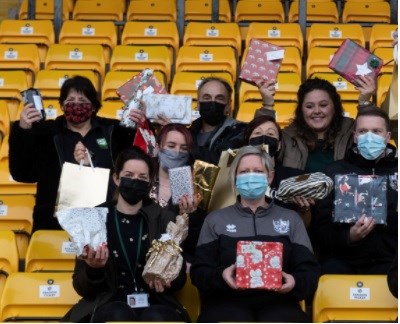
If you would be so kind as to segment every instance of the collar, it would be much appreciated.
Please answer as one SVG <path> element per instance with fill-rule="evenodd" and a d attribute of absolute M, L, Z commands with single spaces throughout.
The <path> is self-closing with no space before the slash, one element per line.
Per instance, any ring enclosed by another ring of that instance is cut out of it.
<path fill-rule="evenodd" d="M 265 195 L 265 200 L 268 204 L 266 207 L 262 206 L 257 207 L 255 214 L 249 207 L 244 207 L 241 203 L 241 199 L 239 194 L 236 199 L 236 203 L 234 204 L 234 208 L 235 208 L 244 216 L 251 216 L 255 215 L 257 217 L 263 217 L 267 216 L 275 205 L 272 199 L 266 196 Z"/>
<path fill-rule="evenodd" d="M 363 157 L 359 152 L 355 143 L 352 148 L 348 150 L 347 155 L 345 159 L 351 163 L 353 163 L 361 167 L 365 167 L 370 168 L 377 166 L 377 165 L 382 166 L 389 164 L 396 163 L 397 165 L 397 150 L 392 144 L 388 143 L 385 150 L 385 155 L 377 160 L 368 160 Z"/>

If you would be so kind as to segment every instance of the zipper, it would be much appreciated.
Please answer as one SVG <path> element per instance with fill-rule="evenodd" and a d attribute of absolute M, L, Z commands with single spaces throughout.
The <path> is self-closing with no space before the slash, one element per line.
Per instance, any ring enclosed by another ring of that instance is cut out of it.
<path fill-rule="evenodd" d="M 254 212 L 253 214 L 253 221 L 254 235 L 256 236 L 257 235 L 256 222 L 256 216 Z"/>

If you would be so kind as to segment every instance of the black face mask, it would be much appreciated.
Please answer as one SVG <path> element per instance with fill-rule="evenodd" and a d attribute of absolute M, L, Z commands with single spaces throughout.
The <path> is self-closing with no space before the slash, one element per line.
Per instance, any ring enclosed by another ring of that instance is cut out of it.
<path fill-rule="evenodd" d="M 268 145 L 268 150 L 269 154 L 271 157 L 275 157 L 277 153 L 278 149 L 278 140 L 275 138 L 270 136 L 262 135 L 260 136 L 259 136 L 249 139 L 249 145 L 256 146 L 261 145 L 263 144 Z"/>
<path fill-rule="evenodd" d="M 200 107 L 199 108 L 200 115 L 203 120 L 208 124 L 211 126 L 215 126 L 221 123 L 226 117 L 224 110 L 225 111 L 226 104 L 224 104 L 214 101 L 205 101 L 199 103 Z"/>
<path fill-rule="evenodd" d="M 119 192 L 122 197 L 127 203 L 131 205 L 135 205 L 146 197 L 147 197 L 150 191 L 150 184 L 149 182 L 137 179 L 133 179 L 125 177 L 121 177 L 121 181 L 119 187 Z"/>

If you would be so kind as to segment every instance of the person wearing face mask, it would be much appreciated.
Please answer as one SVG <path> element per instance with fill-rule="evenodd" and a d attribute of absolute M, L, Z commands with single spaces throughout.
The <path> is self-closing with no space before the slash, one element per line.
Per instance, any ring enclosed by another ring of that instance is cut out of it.
<path fill-rule="evenodd" d="M 182 244 L 184 258 L 188 263 L 192 262 L 200 230 L 207 212 L 197 206 L 199 202 L 197 196 L 193 194 L 193 197 L 183 196 L 180 199 L 179 205 L 173 205 L 171 197 L 171 188 L 168 170 L 174 168 L 190 165 L 190 151 L 193 146 L 192 135 L 186 126 L 174 123 L 170 123 L 163 127 L 158 135 L 157 140 L 160 149 L 158 159 L 158 171 L 154 180 L 150 195 L 154 202 L 176 214 L 188 213 L 189 217 L 189 231 L 188 236 Z"/>
<path fill-rule="evenodd" d="M 323 273 L 352 274 L 387 274 L 396 253 L 398 244 L 398 189 L 397 180 L 398 168 L 397 149 L 389 143 L 391 135 L 389 128 L 389 118 L 383 110 L 371 107 L 360 112 L 355 120 L 354 145 L 347 153 L 344 159 L 330 164 L 324 172 L 334 180 L 336 174 L 345 175 L 349 174 L 386 176 L 387 225 L 376 224 L 373 218 L 366 215 L 361 216 L 354 224 L 340 224 L 332 222 L 333 203 L 335 198 L 333 193 L 316 204 L 316 208 L 319 212 L 315 215 L 316 221 L 314 231 Z"/>
<path fill-rule="evenodd" d="M 61 229 L 56 218 L 53 217 L 62 166 L 64 162 L 79 163 L 82 159 L 85 165 L 89 165 L 88 154 L 90 154 L 95 167 L 113 169 L 113 160 L 119 151 L 133 144 L 135 130 L 122 127 L 117 120 L 98 117 L 97 114 L 101 107 L 95 88 L 89 79 L 81 76 L 75 76 L 66 80 L 61 87 L 59 101 L 64 114 L 53 120 L 41 120 L 41 114 L 30 104 L 25 105 L 21 113 L 19 121 L 14 122 L 11 128 L 9 140 L 9 162 L 10 172 L 14 180 L 21 182 L 37 183 L 36 201 L 33 213 L 33 232 L 39 229 Z M 137 122 L 145 117 L 141 111 L 132 111 L 130 118 Z M 115 185 L 110 181 L 108 197 L 112 195 Z"/>
<path fill-rule="evenodd" d="M 116 198 L 99 206 L 109 208 L 106 222 L 107 236 L 107 243 L 97 248 L 85 247 L 84 256 L 77 258 L 73 276 L 73 287 L 82 298 L 65 316 L 62 321 L 81 322 L 99 322 L 122 321 L 132 322 L 141 321 L 187 321 L 189 317 L 183 307 L 172 294 L 184 286 L 186 278 L 184 264 L 177 278 L 171 282 L 167 282 L 157 279 L 145 281 L 142 276 L 148 250 L 152 241 L 161 237 L 170 221 L 175 221 L 176 214 L 162 208 L 148 197 L 155 171 L 154 164 L 150 157 L 137 147 L 132 147 L 121 152 L 116 159 L 113 180 L 117 187 Z"/>
<path fill-rule="evenodd" d="M 239 150 L 230 167 L 230 179 L 238 193 L 237 202 L 233 205 L 210 213 L 206 218 L 201 231 L 196 252 L 196 257 L 190 271 L 192 282 L 199 290 L 202 302 L 201 312 L 197 322 L 310 322 L 310 318 L 300 308 L 299 301 L 312 296 L 317 287 L 320 269 L 313 253 L 310 241 L 303 223 L 296 212 L 278 206 L 265 197 L 266 189 L 273 179 L 273 162 L 269 154 L 255 146 L 245 146 Z M 235 279 L 236 245 L 241 240 L 250 241 L 281 242 L 283 246 L 283 279 L 281 288 L 276 291 L 257 289 L 238 289 Z"/>
<path fill-rule="evenodd" d="M 193 122 L 190 128 L 193 138 L 194 144 L 191 152 L 194 160 L 200 160 L 215 164 L 218 164 L 221 153 L 225 150 L 239 148 L 244 145 L 242 141 L 244 129 L 246 125 L 229 116 L 231 109 L 231 102 L 232 88 L 225 80 L 213 77 L 203 79 L 198 88 L 198 96 L 197 100 L 200 117 Z"/>

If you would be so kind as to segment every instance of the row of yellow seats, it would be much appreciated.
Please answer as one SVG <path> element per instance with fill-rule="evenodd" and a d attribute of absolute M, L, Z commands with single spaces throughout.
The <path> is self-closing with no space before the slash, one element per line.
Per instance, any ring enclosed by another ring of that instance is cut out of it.
<path fill-rule="evenodd" d="M 71 274 L 74 264 L 74 253 L 66 231 L 41 231 L 35 232 L 31 239 L 26 258 L 25 272 L 18 272 L 16 267 L 18 260 L 11 254 L 10 250 L 16 251 L 16 244 L 11 231 L 0 231 L 0 266 L 3 271 L 3 286 L 0 286 L 0 321 L 19 320 L 56 320 L 62 317 L 71 306 L 79 299 L 71 284 Z M 320 278 L 317 291 L 314 297 L 312 308 L 314 322 L 339 321 L 394 321 L 397 317 L 397 300 L 390 293 L 387 284 L 385 275 L 325 275 Z M 200 303 L 197 291 L 188 278 L 186 285 L 178 294 L 178 298 L 189 311 L 192 320 L 196 321 L 200 308 Z"/>
<path fill-rule="evenodd" d="M 150 20 L 177 21 L 177 6 L 175 0 L 135 0 L 130 2 L 127 8 L 124 0 L 113 1 L 103 0 L 90 1 L 86 0 L 77 0 L 75 4 L 71 0 L 64 1 L 62 16 L 64 20 L 72 19 L 77 20 L 109 20 L 113 21 Z M 249 0 L 239 0 L 233 14 L 228 0 L 219 0 L 219 21 L 228 22 L 233 21 L 238 22 L 261 21 L 285 22 L 285 6 L 281 1 Z M 373 1 L 357 2 L 347 1 L 344 6 L 342 16 L 343 22 L 347 23 L 362 22 L 390 23 L 390 3 L 383 1 Z M 329 22 L 338 23 L 340 18 L 336 2 L 332 1 L 315 1 L 307 1 L 307 22 Z M 210 21 L 212 16 L 212 0 L 185 0 L 185 21 Z M 53 1 L 45 0 L 36 0 L 36 19 L 54 19 L 54 6 Z M 299 9 L 298 1 L 292 1 L 288 14 L 288 22 L 297 22 Z M 20 8 L 19 19 L 26 19 L 28 14 L 28 0 L 24 0 Z"/>

